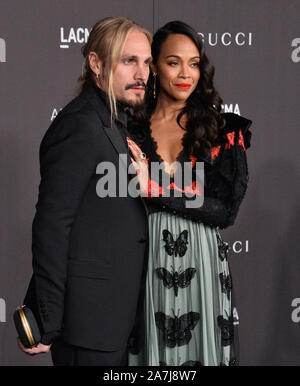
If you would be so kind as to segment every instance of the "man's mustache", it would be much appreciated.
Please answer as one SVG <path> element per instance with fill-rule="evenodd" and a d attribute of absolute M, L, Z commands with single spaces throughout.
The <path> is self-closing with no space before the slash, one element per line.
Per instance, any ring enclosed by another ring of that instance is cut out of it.
<path fill-rule="evenodd" d="M 146 84 L 143 82 L 138 82 L 140 83 L 130 84 L 126 85 L 125 90 L 126 90 L 137 87 L 143 87 L 144 89 L 146 88 Z"/>

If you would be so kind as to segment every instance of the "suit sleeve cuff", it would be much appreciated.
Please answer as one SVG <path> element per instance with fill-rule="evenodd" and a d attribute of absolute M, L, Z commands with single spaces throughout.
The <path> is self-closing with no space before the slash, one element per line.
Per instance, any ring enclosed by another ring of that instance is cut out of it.
<path fill-rule="evenodd" d="M 60 332 L 59 331 L 55 331 L 53 332 L 47 333 L 42 335 L 41 340 L 40 342 L 45 345 L 49 345 L 53 343 L 55 340 L 59 338 L 60 334 Z"/>

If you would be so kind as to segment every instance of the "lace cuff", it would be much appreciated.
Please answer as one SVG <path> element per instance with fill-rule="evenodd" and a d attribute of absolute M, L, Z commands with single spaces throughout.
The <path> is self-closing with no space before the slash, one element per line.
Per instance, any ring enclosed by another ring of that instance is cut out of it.
<path fill-rule="evenodd" d="M 218 227 L 222 228 L 226 226 L 227 219 L 229 215 L 229 208 L 217 199 L 205 196 L 204 201 L 202 206 L 198 208 L 187 208 L 186 205 L 187 200 L 181 197 L 166 197 L 161 196 L 157 197 L 145 198 L 147 204 L 150 210 L 149 211 L 163 210 L 190 220 L 197 222 L 201 222 L 207 225 Z"/>

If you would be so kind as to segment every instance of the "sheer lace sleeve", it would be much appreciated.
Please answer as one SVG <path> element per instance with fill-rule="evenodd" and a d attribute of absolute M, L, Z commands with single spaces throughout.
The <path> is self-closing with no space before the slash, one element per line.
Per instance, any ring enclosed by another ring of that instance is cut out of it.
<path fill-rule="evenodd" d="M 202 206 L 198 208 L 186 208 L 186 199 L 177 197 L 168 197 L 158 196 L 160 197 L 145 198 L 149 208 L 150 208 L 150 212 L 157 209 L 161 209 L 194 221 L 198 222 L 202 222 L 207 225 L 225 227 L 226 223 L 229 213 L 229 208 L 219 200 L 215 198 L 205 196 L 204 201 Z"/>
<path fill-rule="evenodd" d="M 246 193 L 249 181 L 249 175 L 247 159 L 247 150 L 251 145 L 251 140 L 252 134 L 249 128 L 252 122 L 246 119 L 242 123 L 241 128 L 236 128 L 232 131 L 228 131 L 226 135 L 228 139 L 223 152 L 223 156 L 219 164 L 219 172 L 230 188 L 230 196 L 228 200 L 230 203 L 227 221 L 227 226 L 233 225 L 244 197 Z"/>

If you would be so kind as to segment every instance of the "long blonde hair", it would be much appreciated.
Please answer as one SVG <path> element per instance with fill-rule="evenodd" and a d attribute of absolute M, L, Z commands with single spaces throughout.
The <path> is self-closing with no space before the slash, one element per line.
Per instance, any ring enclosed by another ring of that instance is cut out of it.
<path fill-rule="evenodd" d="M 87 42 L 82 48 L 82 53 L 85 59 L 82 75 L 78 79 L 81 91 L 86 82 L 93 79 L 93 73 L 89 65 L 88 56 L 90 52 L 96 52 L 103 65 L 104 73 L 108 81 L 108 87 L 107 92 L 109 100 L 112 120 L 117 118 L 117 113 L 116 98 L 113 89 L 113 73 L 121 57 L 126 40 L 130 32 L 134 30 L 139 30 L 145 34 L 150 44 L 152 43 L 152 37 L 149 31 L 139 24 L 130 19 L 123 17 L 107 17 L 97 22 L 92 29 Z"/>

